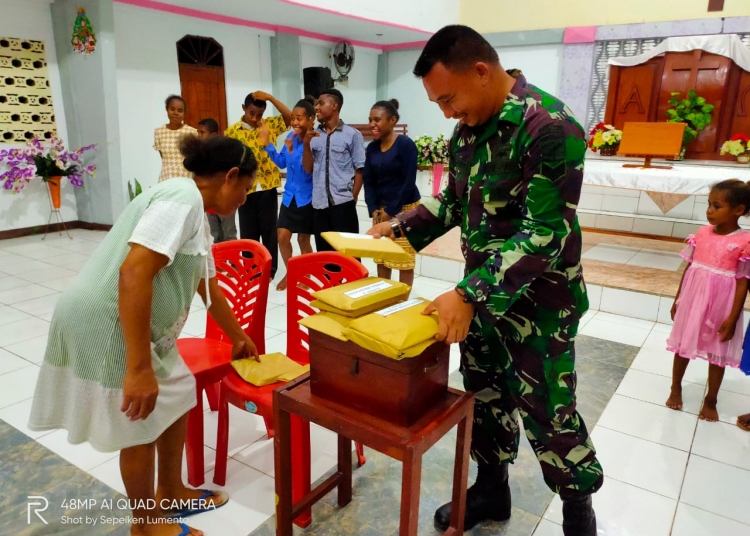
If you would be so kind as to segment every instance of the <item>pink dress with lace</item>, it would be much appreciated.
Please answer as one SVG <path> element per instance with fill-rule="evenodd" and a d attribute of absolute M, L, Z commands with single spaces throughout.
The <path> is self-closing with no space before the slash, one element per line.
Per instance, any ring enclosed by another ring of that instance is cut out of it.
<path fill-rule="evenodd" d="M 750 232 L 741 229 L 727 235 L 717 235 L 711 225 L 702 227 L 688 238 L 688 244 L 680 255 L 691 263 L 685 274 L 671 333 L 667 341 L 667 349 L 689 359 L 702 358 L 716 365 L 738 367 L 741 359 L 743 339 L 743 315 L 739 317 L 733 338 L 726 342 L 721 342 L 717 332 L 731 313 L 736 291 L 736 278 L 750 278 Z"/>

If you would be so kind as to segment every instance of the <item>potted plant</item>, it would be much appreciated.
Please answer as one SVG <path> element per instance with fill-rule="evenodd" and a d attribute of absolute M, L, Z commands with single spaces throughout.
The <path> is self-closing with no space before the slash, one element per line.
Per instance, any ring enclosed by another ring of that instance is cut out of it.
<path fill-rule="evenodd" d="M 699 132 L 707 127 L 711 122 L 714 105 L 706 103 L 705 98 L 699 96 L 694 89 L 688 91 L 687 98 L 683 99 L 679 98 L 680 92 L 672 92 L 668 104 L 672 107 L 666 111 L 669 118 L 667 122 L 686 123 L 683 139 L 683 145 L 681 155 L 683 157 L 687 146 L 697 138 Z"/>
<path fill-rule="evenodd" d="M 724 142 L 719 153 L 722 155 L 729 154 L 735 156 L 739 164 L 746 164 L 750 163 L 750 136 L 743 133 L 737 133 L 729 140 Z"/>
<path fill-rule="evenodd" d="M 134 187 L 129 180 L 127 185 L 128 189 L 129 200 L 132 201 L 139 195 L 142 193 L 142 187 L 138 180 L 134 178 Z"/>
<path fill-rule="evenodd" d="M 616 154 L 622 137 L 622 130 L 616 130 L 614 126 L 599 122 L 590 132 L 590 137 L 588 141 L 588 147 L 594 152 L 599 151 L 602 156 L 612 156 Z"/>
<path fill-rule="evenodd" d="M 35 177 L 40 177 L 48 186 L 53 207 L 60 209 L 60 183 L 63 176 L 67 178 L 74 187 L 79 188 L 83 186 L 84 182 L 83 177 L 87 175 L 93 178 L 95 174 L 96 165 L 83 166 L 82 155 L 86 152 L 95 148 L 96 144 L 81 147 L 74 151 L 67 151 L 59 138 L 53 136 L 45 146 L 41 138 L 36 137 L 28 142 L 25 148 L 21 149 L 14 148 L 0 151 L 0 163 L 5 164 L 7 169 L 0 177 L 4 190 L 9 190 L 15 193 L 20 192 Z"/>

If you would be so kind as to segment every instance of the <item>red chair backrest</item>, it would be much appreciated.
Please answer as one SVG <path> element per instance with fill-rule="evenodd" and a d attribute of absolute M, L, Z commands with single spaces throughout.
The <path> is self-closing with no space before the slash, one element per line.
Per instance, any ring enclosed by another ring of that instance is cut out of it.
<path fill-rule="evenodd" d="M 219 285 L 227 298 L 231 308 L 246 334 L 253 340 L 260 354 L 265 353 L 265 323 L 271 267 L 271 256 L 267 249 L 257 241 L 242 239 L 224 242 L 214 245 L 212 249 L 217 273 L 216 277 Z M 208 314 L 206 330 L 206 338 L 231 342 L 215 321 Z"/>
<path fill-rule="evenodd" d="M 367 277 L 370 273 L 361 263 L 352 257 L 347 257 L 335 252 L 318 252 L 290 258 L 288 265 L 287 286 L 287 356 L 302 364 L 309 364 L 309 339 L 306 329 L 297 323 L 300 319 L 319 312 L 308 304 L 313 300 L 310 293 Z M 300 284 L 305 286 L 312 290 L 300 288 Z"/>

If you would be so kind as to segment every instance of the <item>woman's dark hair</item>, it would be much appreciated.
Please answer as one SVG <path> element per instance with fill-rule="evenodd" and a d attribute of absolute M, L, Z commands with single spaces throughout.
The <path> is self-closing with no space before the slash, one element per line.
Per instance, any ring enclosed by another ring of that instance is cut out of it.
<path fill-rule="evenodd" d="M 738 179 L 728 179 L 712 185 L 711 192 L 723 192 L 727 201 L 731 207 L 736 207 L 742 204 L 746 210 L 744 215 L 750 214 L 750 183 L 746 183 Z"/>
<path fill-rule="evenodd" d="M 396 117 L 397 122 L 399 120 L 400 116 L 398 112 L 399 104 L 398 100 L 394 99 L 388 100 L 382 100 L 375 103 L 371 108 L 382 108 L 385 110 L 389 117 Z"/>
<path fill-rule="evenodd" d="M 314 106 L 316 102 L 314 97 L 308 96 L 305 98 L 300 100 L 295 104 L 294 108 L 303 108 L 308 117 L 312 117 L 316 116 Z"/>
<path fill-rule="evenodd" d="M 179 100 L 183 103 L 183 107 L 186 108 L 187 107 L 186 102 L 181 96 L 177 95 L 171 95 L 166 98 L 165 103 L 165 108 L 168 109 L 171 102 L 171 101 L 175 100 Z"/>
<path fill-rule="evenodd" d="M 479 61 L 491 65 L 500 65 L 498 54 L 489 42 L 480 34 L 471 28 L 460 25 L 450 25 L 441 29 L 429 39 L 418 59 L 412 73 L 419 78 L 424 78 L 432 69 L 436 63 L 442 63 L 448 70 L 459 72 L 472 67 Z"/>
<path fill-rule="evenodd" d="M 196 136 L 190 135 L 183 137 L 180 148 L 184 158 L 184 167 L 189 171 L 198 175 L 206 176 L 219 172 L 226 172 L 235 167 L 239 168 L 240 175 L 253 175 L 257 169 L 257 162 L 253 154 L 252 150 L 237 140 L 224 137 L 213 137 L 201 139 Z"/>

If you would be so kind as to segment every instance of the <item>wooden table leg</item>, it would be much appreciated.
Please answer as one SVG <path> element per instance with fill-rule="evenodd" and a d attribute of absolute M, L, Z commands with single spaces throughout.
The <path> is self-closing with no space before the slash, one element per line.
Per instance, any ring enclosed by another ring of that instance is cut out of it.
<path fill-rule="evenodd" d="M 338 505 L 341 507 L 348 505 L 351 501 L 352 497 L 352 441 L 349 439 L 339 434 L 338 437 L 338 471 L 342 476 L 338 488 Z"/>
<path fill-rule="evenodd" d="M 470 410 L 464 418 L 459 422 L 457 430 L 456 453 L 455 452 L 453 488 L 450 526 L 445 535 L 450 534 L 453 536 L 461 536 L 463 533 L 469 465 L 468 461 L 470 453 L 473 412 Z"/>
<path fill-rule="evenodd" d="M 290 414 L 279 409 L 276 403 L 274 407 L 275 435 L 274 439 L 275 459 L 275 473 L 276 509 L 276 536 L 293 536 L 292 517 L 292 454 Z"/>
<path fill-rule="evenodd" d="M 422 454 L 417 452 L 412 448 L 407 448 L 404 454 L 402 474 L 401 509 L 400 519 L 399 536 L 417 536 L 419 512 L 419 506 L 421 479 L 422 459 Z"/>

